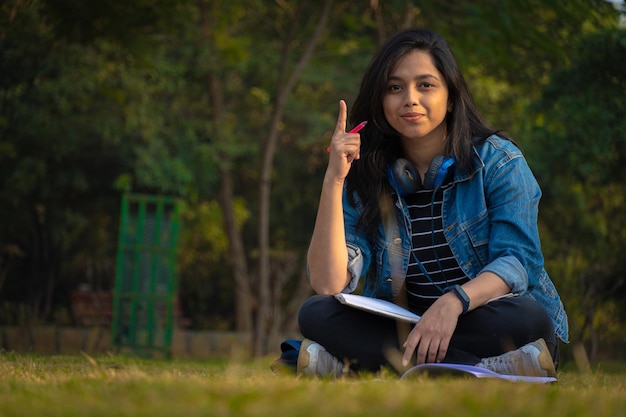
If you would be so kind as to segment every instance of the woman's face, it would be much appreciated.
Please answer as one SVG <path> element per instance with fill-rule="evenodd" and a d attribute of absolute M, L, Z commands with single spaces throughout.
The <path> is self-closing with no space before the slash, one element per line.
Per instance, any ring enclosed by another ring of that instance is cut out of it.
<path fill-rule="evenodd" d="M 445 140 L 445 125 L 444 121 L 448 110 L 448 90 L 446 82 L 435 66 L 431 55 L 427 52 L 415 49 L 400 59 L 390 73 L 383 99 L 383 106 L 384 114 L 388 122 L 401 136 L 406 145 L 410 145 L 412 141 L 434 139 L 440 141 Z"/>

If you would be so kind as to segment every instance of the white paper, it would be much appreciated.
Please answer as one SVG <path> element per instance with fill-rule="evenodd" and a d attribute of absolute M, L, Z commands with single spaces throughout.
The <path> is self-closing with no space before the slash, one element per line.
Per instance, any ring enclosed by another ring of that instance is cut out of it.
<path fill-rule="evenodd" d="M 376 314 L 407 322 L 416 323 L 420 320 L 420 316 L 391 302 L 385 300 L 369 297 L 353 294 L 338 294 L 334 296 L 340 303 L 347 305 Z"/>

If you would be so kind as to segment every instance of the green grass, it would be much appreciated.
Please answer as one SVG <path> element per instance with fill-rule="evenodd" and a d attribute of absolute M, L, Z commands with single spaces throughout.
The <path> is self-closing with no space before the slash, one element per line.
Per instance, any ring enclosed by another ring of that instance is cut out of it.
<path fill-rule="evenodd" d="M 507 416 L 586 416 L 623 416 L 626 412 L 626 366 L 622 364 L 600 367 L 585 376 L 567 368 L 559 374 L 559 384 L 537 385 L 494 380 L 423 378 L 400 382 L 395 375 L 388 373 L 338 381 L 300 379 L 287 375 L 275 375 L 269 369 L 270 359 L 259 361 L 187 361 L 143 360 L 120 356 L 66 356 L 46 357 L 0 353 L 0 416 L 214 416 L 303 416 L 373 416 L 378 417 L 427 416 L 431 417 L 452 416 Z"/>

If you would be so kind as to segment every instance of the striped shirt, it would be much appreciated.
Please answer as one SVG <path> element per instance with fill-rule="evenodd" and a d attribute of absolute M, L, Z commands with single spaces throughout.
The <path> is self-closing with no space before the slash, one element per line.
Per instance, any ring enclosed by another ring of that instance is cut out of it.
<path fill-rule="evenodd" d="M 443 191 L 423 190 L 405 197 L 411 220 L 411 230 L 412 246 L 406 278 L 407 299 L 409 309 L 422 314 L 438 298 L 442 295 L 444 289 L 449 286 L 457 284 L 461 285 L 469 280 L 457 262 L 443 233 L 442 218 Z"/>

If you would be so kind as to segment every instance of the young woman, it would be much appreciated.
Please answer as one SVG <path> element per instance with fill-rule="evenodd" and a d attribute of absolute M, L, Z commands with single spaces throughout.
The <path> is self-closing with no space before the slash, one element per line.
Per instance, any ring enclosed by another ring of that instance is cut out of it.
<path fill-rule="evenodd" d="M 359 133 L 346 133 L 348 106 L 341 100 L 308 256 L 310 283 L 317 294 L 306 301 L 299 312 L 300 333 L 305 337 L 297 360 L 299 373 L 335 377 L 354 370 L 376 371 L 390 363 L 394 350 L 401 359 L 394 369 L 423 363 L 445 362 L 475 365 L 508 374 L 554 376 L 559 353 L 557 338 L 568 341 L 567 317 L 557 293 L 544 268 L 537 227 L 537 211 L 541 192 L 520 150 L 508 139 L 486 125 L 476 107 L 451 50 L 440 36 L 428 30 L 409 30 L 396 35 L 381 48 L 365 72 L 357 98 L 350 113 L 350 127 L 365 120 L 369 124 Z M 414 327 L 404 330 L 393 320 L 342 305 L 332 295 L 359 289 L 363 295 L 398 302 L 422 317 Z"/>

